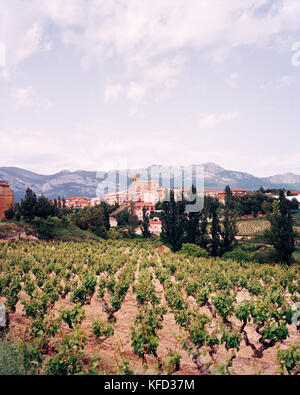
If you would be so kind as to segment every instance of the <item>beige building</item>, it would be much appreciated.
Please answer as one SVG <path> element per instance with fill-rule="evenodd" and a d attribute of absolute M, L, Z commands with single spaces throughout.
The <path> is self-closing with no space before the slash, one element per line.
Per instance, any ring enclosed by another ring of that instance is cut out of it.
<path fill-rule="evenodd" d="M 111 228 L 116 227 L 117 227 L 118 223 L 117 225 L 117 221 L 115 217 L 109 217 L 110 226 Z"/>

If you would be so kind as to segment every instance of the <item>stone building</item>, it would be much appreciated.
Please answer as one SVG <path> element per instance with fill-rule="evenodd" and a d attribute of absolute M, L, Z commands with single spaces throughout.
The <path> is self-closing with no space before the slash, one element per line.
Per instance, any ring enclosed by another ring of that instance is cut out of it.
<path fill-rule="evenodd" d="M 0 220 L 5 216 L 4 212 L 12 205 L 14 204 L 14 191 L 9 187 L 9 183 L 6 181 L 0 181 Z"/>

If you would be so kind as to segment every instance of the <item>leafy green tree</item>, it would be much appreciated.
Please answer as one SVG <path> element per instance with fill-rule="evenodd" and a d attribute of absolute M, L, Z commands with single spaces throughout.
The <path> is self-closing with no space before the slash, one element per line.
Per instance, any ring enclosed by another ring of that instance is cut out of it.
<path fill-rule="evenodd" d="M 53 218 L 49 217 L 45 219 L 44 218 L 38 219 L 37 223 L 39 236 L 41 239 L 48 240 L 52 239 L 55 235 L 55 223 Z"/>
<path fill-rule="evenodd" d="M 50 216 L 53 216 L 54 212 L 54 207 L 51 203 L 48 198 L 43 195 L 37 199 L 36 206 L 36 216 L 45 219 Z"/>
<path fill-rule="evenodd" d="M 13 205 L 9 205 L 11 206 L 4 212 L 5 217 L 7 220 L 11 220 L 14 219 L 15 215 L 15 209 Z"/>
<path fill-rule="evenodd" d="M 26 221 L 32 221 L 35 216 L 36 216 L 37 198 L 35 193 L 32 189 L 28 187 L 26 190 L 25 198 L 21 200 L 20 209 L 22 215 Z"/>
<path fill-rule="evenodd" d="M 268 200 L 264 200 L 262 204 L 261 209 L 263 214 L 268 214 L 272 212 L 272 203 L 267 201 Z"/>
<path fill-rule="evenodd" d="M 278 257 L 278 261 L 285 263 L 289 265 L 292 263 L 292 255 L 295 250 L 295 233 L 293 227 L 293 219 L 291 213 L 291 207 L 288 200 L 286 198 L 283 190 L 280 190 L 279 201 L 276 208 L 274 203 L 274 213 L 268 217 L 271 224 L 270 230 L 266 232 L 266 236 L 275 249 Z"/>
<path fill-rule="evenodd" d="M 105 215 L 102 208 L 99 206 L 95 206 L 97 207 L 91 207 L 87 208 L 87 212 L 86 210 L 88 221 L 88 229 L 90 230 L 98 236 L 101 237 L 106 237 L 106 236 Z"/>
<path fill-rule="evenodd" d="M 123 226 L 128 225 L 129 217 L 129 215 L 128 208 L 126 207 L 117 214 L 116 217 L 118 225 L 119 226 Z"/>
<path fill-rule="evenodd" d="M 297 199 L 295 198 L 293 198 L 291 202 L 290 200 L 291 209 L 294 210 L 298 210 L 299 208 L 299 203 Z"/>
<path fill-rule="evenodd" d="M 152 235 L 151 234 L 149 230 L 149 216 L 146 211 L 147 211 L 145 205 L 143 208 L 143 216 L 142 229 L 142 233 L 144 238 L 148 238 Z"/>

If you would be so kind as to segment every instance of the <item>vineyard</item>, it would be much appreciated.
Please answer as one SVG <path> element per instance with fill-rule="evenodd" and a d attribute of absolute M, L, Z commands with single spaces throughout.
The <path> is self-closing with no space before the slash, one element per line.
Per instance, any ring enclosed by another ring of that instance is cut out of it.
<path fill-rule="evenodd" d="M 164 374 L 271 374 L 300 372 L 299 331 L 293 320 L 295 313 L 293 305 L 300 301 L 300 269 L 296 266 L 289 268 L 275 264 L 239 263 L 227 260 L 187 257 L 169 252 L 165 248 L 150 242 L 117 240 L 96 242 L 33 242 L 3 243 L 0 250 L 0 301 L 5 303 L 7 314 L 6 326 L 3 335 L 26 355 L 27 372 L 42 374 L 141 374 L 145 373 Z M 0 358 L 0 373 L 7 369 Z"/>
<path fill-rule="evenodd" d="M 254 235 L 261 234 L 270 227 L 270 222 L 265 219 L 256 219 L 254 220 L 246 220 L 238 221 L 237 224 L 238 231 L 238 235 L 245 236 L 249 236 Z"/>

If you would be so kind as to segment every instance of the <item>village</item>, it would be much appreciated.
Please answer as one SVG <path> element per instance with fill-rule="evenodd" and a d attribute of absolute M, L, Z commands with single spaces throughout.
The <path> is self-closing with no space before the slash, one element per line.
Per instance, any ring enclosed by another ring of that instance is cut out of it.
<path fill-rule="evenodd" d="M 111 228 L 119 226 L 115 215 L 130 204 L 130 201 L 134 201 L 135 213 L 139 221 L 143 221 L 143 207 L 146 207 L 146 215 L 150 216 L 149 227 L 150 234 L 160 236 L 162 229 L 162 223 L 159 217 L 161 210 L 156 209 L 156 204 L 163 200 L 166 189 L 159 185 L 158 181 L 144 181 L 140 180 L 139 176 L 135 175 L 132 179 L 131 184 L 127 190 L 118 191 L 107 193 L 102 197 L 89 198 L 87 197 L 68 197 L 66 200 L 66 208 L 79 208 L 92 207 L 98 205 L 102 200 L 111 205 L 119 204 L 119 208 L 115 212 L 110 215 L 110 224 Z M 204 189 L 206 190 L 197 190 L 197 194 L 200 196 L 216 198 L 223 203 L 225 202 L 225 190 Z M 189 188 L 173 188 L 175 195 L 180 196 L 183 194 L 184 198 L 188 197 Z M 231 191 L 233 196 L 241 196 L 245 195 L 250 191 L 240 188 L 233 188 Z M 290 196 L 286 196 L 290 200 L 296 198 L 300 203 L 300 191 L 290 191 Z M 248 219 L 253 218 L 253 214 L 249 214 L 241 217 L 241 219 Z M 139 226 L 135 232 L 141 235 L 141 230 Z M 264 217 L 263 213 L 259 212 L 256 217 Z M 278 198 L 277 195 L 270 193 L 270 197 Z M 167 191 L 171 189 L 169 187 Z"/>

